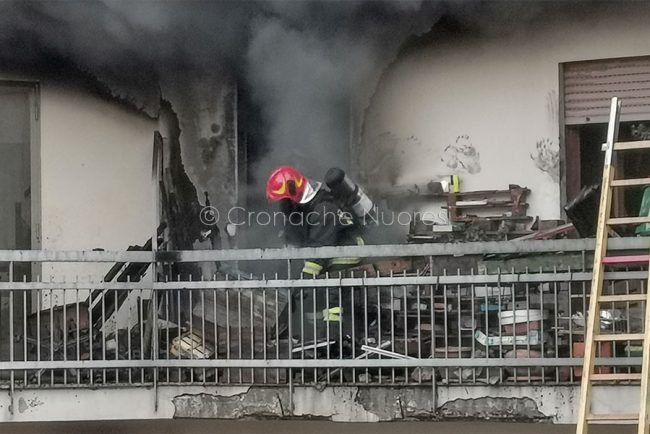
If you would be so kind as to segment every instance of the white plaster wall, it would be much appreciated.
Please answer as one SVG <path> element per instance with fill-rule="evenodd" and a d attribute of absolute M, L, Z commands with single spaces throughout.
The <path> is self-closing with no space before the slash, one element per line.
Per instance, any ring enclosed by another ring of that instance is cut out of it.
<path fill-rule="evenodd" d="M 154 197 L 151 181 L 151 168 L 153 133 L 158 123 L 117 104 L 94 96 L 89 93 L 44 83 L 41 88 L 40 100 L 42 219 L 42 248 L 46 250 L 90 250 L 98 247 L 107 250 L 125 250 L 130 244 L 143 244 L 152 234 Z M 84 265 L 46 263 L 42 270 L 43 278 L 58 281 L 73 281 L 78 277 L 80 281 L 100 280 L 112 264 Z M 48 297 L 44 296 L 44 307 L 49 304 Z"/>
<path fill-rule="evenodd" d="M 110 250 L 123 250 L 130 244 L 145 242 L 151 233 L 154 197 L 151 184 L 151 169 L 153 133 L 158 123 L 125 109 L 118 105 L 79 91 L 69 90 L 54 86 L 44 85 L 41 90 L 42 239 L 44 250 L 89 250 L 95 248 Z"/>
<path fill-rule="evenodd" d="M 637 3 L 632 7 L 609 6 L 592 13 L 585 8 L 568 19 L 561 14 L 533 23 L 491 22 L 493 28 L 502 27 L 498 32 L 491 31 L 474 38 L 466 35 L 440 40 L 402 58 L 389 69 L 381 82 L 368 110 L 362 146 L 361 165 L 371 184 L 403 186 L 428 181 L 447 174 L 460 174 L 462 190 L 505 189 L 510 182 L 531 188 L 529 215 L 537 215 L 545 219 L 560 218 L 559 167 L 546 172 L 537 167 L 535 161 L 537 143 L 544 139 L 556 153 L 559 147 L 558 105 L 559 85 L 559 64 L 563 62 L 633 56 L 650 55 L 650 28 L 647 24 L 650 13 L 647 3 Z M 473 146 L 479 157 L 461 156 L 467 167 L 452 168 L 440 160 L 452 160 L 446 147 L 456 145 L 457 140 L 460 145 Z"/>

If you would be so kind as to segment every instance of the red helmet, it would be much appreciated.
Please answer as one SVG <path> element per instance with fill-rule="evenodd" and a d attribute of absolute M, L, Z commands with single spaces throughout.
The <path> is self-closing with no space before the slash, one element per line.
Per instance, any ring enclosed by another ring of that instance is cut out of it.
<path fill-rule="evenodd" d="M 269 201 L 277 201 L 283 199 L 288 199 L 296 203 L 300 203 L 308 183 L 307 178 L 294 168 L 289 166 L 283 166 L 274 170 L 267 181 L 266 194 Z"/>

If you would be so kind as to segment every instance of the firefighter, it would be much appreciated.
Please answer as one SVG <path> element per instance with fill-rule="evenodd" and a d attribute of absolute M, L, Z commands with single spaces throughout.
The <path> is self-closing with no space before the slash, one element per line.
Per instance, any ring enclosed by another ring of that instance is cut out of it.
<path fill-rule="evenodd" d="M 284 235 L 288 244 L 303 247 L 310 247 L 348 245 L 363 245 L 363 240 L 360 233 L 360 225 L 355 220 L 352 213 L 345 210 L 341 203 L 323 183 L 310 181 L 298 170 L 289 166 L 283 166 L 274 170 L 267 181 L 266 194 L 269 201 L 278 202 L 285 217 L 284 222 Z M 330 260 L 322 259 L 311 259 L 305 261 L 302 271 L 305 275 L 315 277 L 326 271 L 348 267 L 359 263 L 359 258 L 335 258 Z"/>

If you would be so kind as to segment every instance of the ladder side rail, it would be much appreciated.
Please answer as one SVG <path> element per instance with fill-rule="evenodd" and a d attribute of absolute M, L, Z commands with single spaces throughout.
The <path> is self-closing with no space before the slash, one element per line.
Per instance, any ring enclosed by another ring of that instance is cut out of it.
<path fill-rule="evenodd" d="M 602 292 L 603 280 L 603 259 L 606 255 L 607 249 L 608 229 L 606 224 L 611 212 L 611 183 L 614 177 L 614 168 L 612 164 L 612 158 L 613 148 L 618 136 L 621 103 L 616 96 L 611 101 L 610 116 L 608 128 L 600 199 L 592 280 L 590 295 L 589 312 L 586 319 L 586 326 L 584 358 L 580 394 L 579 410 L 576 434 L 588 434 L 588 419 L 591 407 L 591 375 L 594 368 L 594 363 L 596 347 L 594 343 L 595 330 L 599 323 L 599 298 Z"/>

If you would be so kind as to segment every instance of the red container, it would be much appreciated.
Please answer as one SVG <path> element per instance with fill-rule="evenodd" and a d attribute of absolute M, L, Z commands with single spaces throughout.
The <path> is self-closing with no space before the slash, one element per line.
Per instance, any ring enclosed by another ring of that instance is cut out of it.
<path fill-rule="evenodd" d="M 600 357 L 613 357 L 613 346 L 612 342 L 602 342 L 596 346 L 596 355 Z M 585 346 L 584 342 L 573 342 L 573 357 L 584 357 Z M 609 367 L 599 367 L 595 369 L 595 373 L 611 373 L 613 368 Z M 575 367 L 574 372 L 575 376 L 581 377 L 583 369 L 582 367 Z"/>
<path fill-rule="evenodd" d="M 541 321 L 530 321 L 532 322 L 516 323 L 514 329 L 514 335 L 525 335 L 531 330 L 540 330 L 541 326 Z M 508 325 L 503 325 L 503 335 L 513 335 L 513 324 Z"/>

